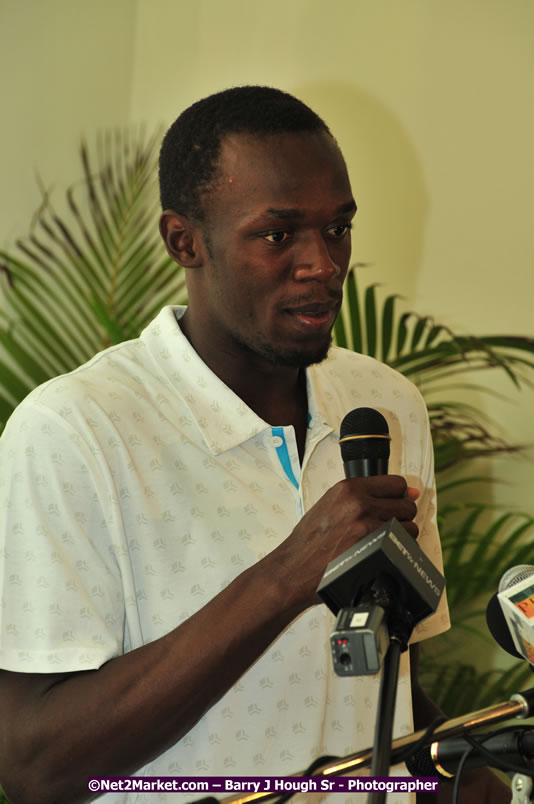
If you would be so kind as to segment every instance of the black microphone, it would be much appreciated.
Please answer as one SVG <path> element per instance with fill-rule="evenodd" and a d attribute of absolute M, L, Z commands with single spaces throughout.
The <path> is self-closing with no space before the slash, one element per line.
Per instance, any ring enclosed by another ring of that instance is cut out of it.
<path fill-rule="evenodd" d="M 317 591 L 320 596 L 338 618 L 331 642 L 335 670 L 340 675 L 364 675 L 378 672 L 391 635 L 396 635 L 405 650 L 414 626 L 436 610 L 445 584 L 443 577 L 395 518 L 377 529 L 330 563 L 326 569 Z M 372 408 L 358 408 L 346 415 L 340 427 L 340 443 L 346 478 L 352 478 L 387 473 L 390 445 L 388 424 L 383 415 Z"/>
<path fill-rule="evenodd" d="M 499 758 L 493 761 L 463 738 L 447 738 L 433 743 L 417 751 L 405 761 L 408 770 L 412 776 L 437 776 L 441 779 L 450 779 L 455 776 L 461 759 L 466 752 L 470 751 L 463 767 L 467 769 L 490 766 L 495 767 L 505 766 L 509 764 L 532 769 L 530 760 L 534 759 L 534 730 L 513 730 L 499 734 L 477 734 L 476 739 L 485 749 Z"/>
<path fill-rule="evenodd" d="M 377 673 L 380 668 L 389 644 L 389 634 L 386 615 L 395 596 L 395 589 L 387 576 L 379 575 L 360 596 L 357 607 L 345 607 L 340 610 L 331 640 L 335 670 L 340 675 L 349 674 L 364 675 Z M 362 407 L 349 412 L 341 422 L 339 443 L 346 479 L 387 474 L 390 452 L 390 439 L 388 423 L 383 415 L 373 408 Z"/>
<path fill-rule="evenodd" d="M 375 409 L 365 407 L 356 409 L 347 414 L 341 424 L 339 441 L 344 468 L 346 478 L 364 477 L 387 474 L 390 451 L 390 438 L 388 424 L 384 416 Z"/>

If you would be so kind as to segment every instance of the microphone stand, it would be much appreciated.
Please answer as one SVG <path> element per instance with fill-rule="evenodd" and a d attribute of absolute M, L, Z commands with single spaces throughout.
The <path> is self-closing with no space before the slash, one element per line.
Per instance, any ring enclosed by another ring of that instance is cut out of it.
<path fill-rule="evenodd" d="M 534 712 L 534 688 L 526 691 L 512 695 L 509 700 L 444 722 L 425 738 L 426 733 L 424 729 L 394 740 L 391 746 L 391 763 L 395 764 L 408 754 L 410 749 L 418 748 L 449 737 L 460 737 L 474 730 L 515 718 L 524 719 L 532 716 Z M 370 766 L 373 754 L 372 748 L 368 748 L 332 762 L 328 762 L 314 770 L 314 777 L 326 777 L 346 775 Z M 219 800 L 210 798 L 209 802 L 218 801 L 222 804 L 247 804 L 252 801 L 267 800 L 280 797 L 280 792 L 270 791 L 229 796 Z M 290 775 L 302 776 L 305 772 L 299 771 Z M 202 800 L 197 800 L 196 804 L 202 804 Z"/>
<path fill-rule="evenodd" d="M 392 724 L 398 674 L 399 652 L 406 650 L 415 624 L 436 610 L 445 582 L 443 577 L 419 548 L 416 542 L 394 517 L 331 562 L 325 571 L 317 593 L 338 618 L 331 642 L 336 672 L 340 675 L 376 674 L 383 653 L 389 654 L 386 670 L 382 673 L 378 717 L 375 731 L 376 749 L 376 770 L 383 776 L 387 775 L 390 763 L 388 753 L 391 743 Z M 364 622 L 360 624 L 360 614 L 369 614 Z M 354 651 L 360 643 L 364 650 Z M 378 797 L 373 800 L 379 803 L 384 798 Z"/>
<path fill-rule="evenodd" d="M 401 653 L 408 649 L 408 645 L 415 623 L 414 618 L 403 600 L 396 602 L 396 592 L 398 598 L 398 589 L 388 576 L 381 576 L 379 585 L 373 586 L 375 602 L 387 612 L 387 625 L 389 633 L 389 645 L 384 660 L 381 677 L 371 767 L 371 776 L 376 777 L 388 777 L 391 762 L 393 724 Z M 372 791 L 368 797 L 368 804 L 384 804 L 386 797 L 386 791 Z"/>
<path fill-rule="evenodd" d="M 394 635 L 390 640 L 389 647 L 385 656 L 382 672 L 375 730 L 374 744 L 372 756 L 371 773 L 372 777 L 388 777 L 391 760 L 393 722 L 396 698 L 400 658 L 401 653 L 404 649 L 402 642 Z M 368 800 L 370 804 L 381 804 L 385 801 L 386 791 L 375 791 L 369 794 Z"/>

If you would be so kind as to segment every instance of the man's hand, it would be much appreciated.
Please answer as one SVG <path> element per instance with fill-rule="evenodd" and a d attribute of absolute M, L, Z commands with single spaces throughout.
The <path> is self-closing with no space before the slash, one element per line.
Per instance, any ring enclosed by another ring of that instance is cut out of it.
<path fill-rule="evenodd" d="M 389 520 L 395 517 L 412 537 L 417 538 L 418 528 L 414 520 L 417 510 L 415 501 L 419 495 L 419 489 L 408 487 L 404 478 L 396 475 L 384 475 L 362 478 L 352 478 L 341 481 L 334 486 L 314 505 L 293 530 L 291 534 L 267 559 L 276 561 L 277 572 L 287 575 L 288 594 L 294 596 L 294 606 L 303 609 L 320 601 L 316 594 L 316 589 L 329 562 Z"/>

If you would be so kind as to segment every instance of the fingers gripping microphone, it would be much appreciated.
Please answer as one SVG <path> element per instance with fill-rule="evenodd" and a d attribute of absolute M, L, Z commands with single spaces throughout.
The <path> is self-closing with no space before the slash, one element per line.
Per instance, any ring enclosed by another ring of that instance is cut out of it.
<path fill-rule="evenodd" d="M 331 639 L 334 667 L 338 675 L 366 675 L 378 672 L 391 635 L 396 635 L 405 650 L 414 626 L 436 610 L 445 584 L 443 577 L 423 553 L 415 541 L 396 520 L 392 519 L 360 541 L 329 564 L 318 587 L 318 594 L 337 616 L 336 627 Z M 360 408 L 348 413 L 341 424 L 340 443 L 346 478 L 355 478 L 387 473 L 390 450 L 390 437 L 386 419 L 376 409 Z"/>
<path fill-rule="evenodd" d="M 386 609 L 390 604 L 390 583 L 381 575 L 362 595 L 357 606 L 343 607 L 339 613 L 331 642 L 335 669 L 338 674 L 365 675 L 378 672 L 389 643 L 389 634 L 386 621 Z M 341 424 L 339 442 L 346 479 L 387 474 L 390 451 L 390 440 L 388 424 L 383 415 L 371 408 L 359 408 L 347 413 Z"/>

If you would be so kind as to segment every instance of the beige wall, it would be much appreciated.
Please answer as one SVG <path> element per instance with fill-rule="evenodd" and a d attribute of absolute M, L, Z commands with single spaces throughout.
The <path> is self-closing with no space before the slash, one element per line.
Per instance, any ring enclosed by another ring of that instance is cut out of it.
<path fill-rule="evenodd" d="M 0 0 L 0 247 L 11 245 L 16 237 L 24 233 L 40 199 L 36 176 L 37 172 L 45 187 L 54 190 L 53 198 L 61 202 L 63 189 L 79 175 L 78 145 L 82 134 L 91 135 L 100 128 L 125 124 L 129 113 L 136 4 L 134 0 L 92 0 L 89 4 L 78 0 Z"/>
<path fill-rule="evenodd" d="M 304 98 L 328 120 L 346 155 L 360 209 L 354 235 L 354 258 L 372 263 L 368 278 L 384 283 L 389 291 L 403 293 L 416 308 L 464 331 L 533 334 L 534 234 L 532 219 L 534 176 L 534 114 L 532 100 L 534 81 L 534 4 L 529 0 L 375 0 L 269 0 L 117 0 L 87 4 L 77 0 L 0 0 L 0 73 L 3 119 L 0 170 L 0 243 L 7 246 L 24 228 L 37 200 L 33 172 L 38 168 L 46 183 L 61 188 L 77 169 L 74 151 L 80 133 L 127 121 L 169 124 L 183 107 L 205 94 L 230 85 L 255 82 L 277 85 Z M 534 395 L 530 390 L 510 404 L 484 400 L 475 391 L 473 401 L 499 420 L 510 437 L 534 441 L 531 411 Z M 496 497 L 534 512 L 534 466 L 514 460 L 502 465 L 501 473 L 512 480 Z"/>

